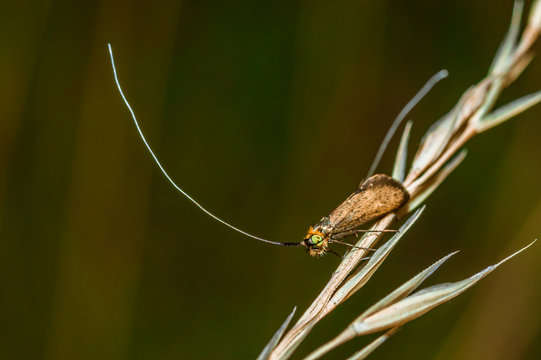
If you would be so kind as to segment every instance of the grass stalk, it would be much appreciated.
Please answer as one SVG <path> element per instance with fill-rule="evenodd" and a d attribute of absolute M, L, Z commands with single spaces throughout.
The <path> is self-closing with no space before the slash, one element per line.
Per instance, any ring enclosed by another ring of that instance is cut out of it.
<path fill-rule="evenodd" d="M 532 3 L 527 24 L 520 37 L 520 21 L 523 9 L 523 1 L 515 1 L 511 25 L 491 65 L 487 77 L 466 91 L 453 109 L 430 128 L 425 135 L 413 160 L 409 172 L 405 174 L 407 143 L 412 123 L 407 124 L 397 155 L 393 173 L 405 185 L 411 196 L 409 204 L 401 209 L 399 214 L 389 214 L 375 223 L 370 230 L 386 230 L 395 220 L 397 215 L 402 216 L 418 207 L 460 163 L 466 154 L 462 147 L 474 136 L 506 121 L 541 101 L 541 95 L 537 93 L 523 97 L 492 111 L 501 92 L 522 73 L 533 57 L 532 47 L 541 33 L 541 2 L 537 0 Z M 267 358 L 273 360 L 285 360 L 290 356 L 319 321 L 364 286 L 392 250 L 391 239 L 373 255 L 373 259 L 359 267 L 362 258 L 366 256 L 366 248 L 373 248 L 381 238 L 381 233 L 371 232 L 361 237 L 357 243 L 358 249 L 352 249 L 338 266 L 321 292 L 293 326 L 282 338 Z M 353 337 L 376 331 L 388 331 L 364 349 L 353 355 L 350 359 L 363 359 L 395 332 L 400 327 L 472 286 L 502 263 L 502 262 L 460 282 L 432 287 L 411 295 L 397 288 L 400 294 L 384 298 L 378 312 L 368 315 L 364 313 L 357 319 L 340 335 L 311 354 L 307 359 L 315 359 Z M 417 211 L 406 223 L 394 240 L 398 241 L 420 215 L 421 211 Z M 411 291 L 406 282 L 405 287 Z"/>

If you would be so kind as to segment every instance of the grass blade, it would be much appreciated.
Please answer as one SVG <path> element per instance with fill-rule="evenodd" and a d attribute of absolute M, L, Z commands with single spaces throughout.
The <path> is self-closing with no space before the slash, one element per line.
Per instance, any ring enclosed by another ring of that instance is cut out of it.
<path fill-rule="evenodd" d="M 531 107 L 541 102 L 541 91 L 537 91 L 537 92 L 524 96 L 505 105 L 495 110 L 490 114 L 484 117 L 481 121 L 476 124 L 477 130 L 481 132 L 485 131 L 504 122 L 509 119 L 525 111 Z"/>
<path fill-rule="evenodd" d="M 475 284 L 505 262 L 531 246 L 535 241 L 496 264 L 488 267 L 467 279 L 453 283 L 440 284 L 420 291 L 386 308 L 359 321 L 353 322 L 350 326 L 357 336 L 371 333 L 402 325 L 419 317 L 430 310 L 444 303 L 457 296 Z"/>
<path fill-rule="evenodd" d="M 361 320 L 389 306 L 407 296 L 412 292 L 425 280 L 446 261 L 452 256 L 459 252 L 457 251 L 449 254 L 424 270 L 402 285 L 394 291 L 368 309 L 357 318 L 357 320 Z"/>
<path fill-rule="evenodd" d="M 310 354 L 305 360 L 315 360 L 342 344 L 358 336 L 372 333 L 388 329 L 395 329 L 419 317 L 434 308 L 452 299 L 471 287 L 502 264 L 531 246 L 535 241 L 497 263 L 464 280 L 453 283 L 448 283 L 436 285 L 420 291 L 372 314 L 364 318 L 360 316 L 353 322 L 340 334 Z"/>
<path fill-rule="evenodd" d="M 422 186 L 426 186 L 419 194 L 415 195 L 408 205 L 408 210 L 411 211 L 421 205 L 432 193 L 446 178 L 464 159 L 467 154 L 467 150 L 462 150 L 458 155 L 453 158 L 450 162 L 446 164 L 434 178 L 429 181 L 430 185 L 424 184 L 419 185 Z M 411 190 L 413 192 L 418 192 L 414 183 Z"/>
<path fill-rule="evenodd" d="M 400 239 L 419 218 L 424 208 L 421 208 L 414 213 L 401 227 L 397 233 L 377 250 L 371 257 L 367 264 L 356 273 L 347 281 L 340 288 L 332 298 L 331 302 L 335 304 L 340 303 L 357 291 L 368 281 L 376 270 L 377 270 Z"/>
<path fill-rule="evenodd" d="M 518 36 L 520 28 L 520 24 L 524 5 L 522 0 L 516 0 L 514 4 L 511 21 L 508 31 L 495 56 L 492 64 L 489 70 L 489 74 L 503 72 L 509 64 L 510 56 L 513 52 L 516 46 Z"/>
<path fill-rule="evenodd" d="M 436 159 L 446 147 L 455 127 L 456 120 L 460 110 L 462 109 L 461 102 L 450 112 L 433 124 L 422 138 L 420 146 L 414 158 L 411 170 L 411 172 L 420 173 Z"/>
<path fill-rule="evenodd" d="M 368 345 L 358 352 L 354 354 L 346 360 L 362 360 L 366 358 L 390 337 L 396 333 L 401 327 L 395 327 L 377 338 Z"/>
<path fill-rule="evenodd" d="M 410 120 L 406 124 L 399 146 L 396 157 L 396 159 L 393 170 L 392 177 L 401 182 L 403 182 L 405 177 L 406 168 L 407 160 L 407 150 L 412 123 Z"/>
<path fill-rule="evenodd" d="M 287 328 L 290 322 L 296 311 L 296 306 L 293 310 L 289 315 L 279 329 L 275 333 L 258 357 L 257 360 L 268 360 L 272 352 Z"/>

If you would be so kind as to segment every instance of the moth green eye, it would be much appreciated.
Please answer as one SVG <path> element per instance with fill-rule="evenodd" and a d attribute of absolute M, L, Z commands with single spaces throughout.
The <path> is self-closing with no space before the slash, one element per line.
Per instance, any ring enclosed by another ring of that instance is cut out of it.
<path fill-rule="evenodd" d="M 323 238 L 319 235 L 313 235 L 310 239 L 314 245 L 319 245 L 323 240 Z"/>

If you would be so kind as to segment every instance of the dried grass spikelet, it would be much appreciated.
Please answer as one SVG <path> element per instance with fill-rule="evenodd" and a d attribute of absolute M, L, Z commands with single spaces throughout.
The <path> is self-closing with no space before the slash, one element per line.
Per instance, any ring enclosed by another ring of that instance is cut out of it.
<path fill-rule="evenodd" d="M 466 152 L 462 148 L 472 137 L 504 122 L 541 101 L 541 90 L 523 97 L 493 110 L 500 93 L 519 76 L 533 58 L 532 47 L 541 33 L 541 1 L 535 0 L 532 5 L 526 29 L 520 34 L 520 23 L 523 7 L 523 1 L 515 1 L 511 24 L 489 70 L 487 77 L 466 91 L 452 110 L 431 126 L 423 138 L 408 172 L 406 172 L 408 139 L 412 126 L 411 122 L 407 123 L 401 139 L 393 169 L 393 177 L 402 182 L 411 196 L 409 203 L 401 209 L 402 215 L 416 210 L 405 222 L 397 233 L 377 250 L 366 264 L 359 266 L 368 248 L 373 248 L 382 234 L 375 232 L 366 233 L 343 259 L 322 291 L 300 318 L 286 334 L 282 336 L 293 314 L 287 320 L 269 343 L 258 359 L 284 360 L 288 358 L 321 319 L 363 287 L 387 257 L 396 244 L 419 217 L 424 208 L 417 209 L 439 185 L 465 158 Z M 433 286 L 421 291 L 411 294 L 430 274 L 454 253 L 445 257 L 417 275 L 356 318 L 341 334 L 309 355 L 308 359 L 315 359 L 353 337 L 375 332 L 388 330 L 383 334 L 349 359 L 363 359 L 405 324 L 468 289 L 508 259 L 527 248 L 526 247 L 498 263 L 462 281 Z M 371 230 L 386 230 L 397 214 L 389 214 L 375 223 Z"/>

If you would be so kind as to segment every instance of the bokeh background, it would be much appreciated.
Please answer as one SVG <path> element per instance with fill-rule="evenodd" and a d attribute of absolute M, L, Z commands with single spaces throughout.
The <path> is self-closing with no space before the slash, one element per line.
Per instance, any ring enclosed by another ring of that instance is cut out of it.
<path fill-rule="evenodd" d="M 364 176 L 392 119 L 428 78 L 442 68 L 450 70 L 450 78 L 437 86 L 409 116 L 414 120 L 411 152 L 431 123 L 449 110 L 468 87 L 483 78 L 510 21 L 512 1 L 228 1 L 20 1 L 0 2 L 0 359 L 253 359 L 296 304 L 302 312 L 320 290 L 339 261 L 333 255 L 314 260 L 298 249 L 275 247 L 251 240 L 216 223 L 179 195 L 161 175 L 142 144 L 115 87 L 106 48 L 109 41 L 113 46 L 122 83 L 152 146 L 174 179 L 217 215 L 250 232 L 278 241 L 299 241 L 307 229 L 346 197 Z M 428 201 L 426 211 L 370 283 L 320 324 L 294 355 L 299 358 L 342 330 L 361 311 L 443 255 L 459 248 L 462 252 L 442 267 L 426 284 L 460 280 L 497 261 L 539 236 L 541 217 L 541 106 L 471 141 L 467 159 Z M 541 245 L 537 244 L 458 298 L 406 326 L 371 356 L 375 359 L 538 359 L 540 351 Z M 541 88 L 541 58 L 536 58 L 520 79 L 504 93 L 501 104 Z M 329 355 L 329 359 L 345 358 L 371 340 L 367 337 L 353 341 Z M 379 170 L 390 172 L 396 140 Z"/>

